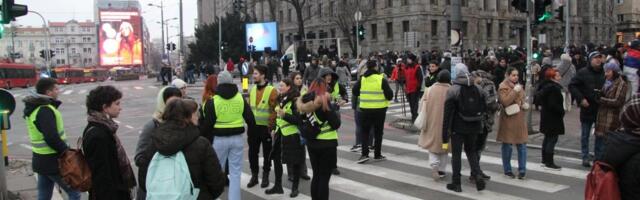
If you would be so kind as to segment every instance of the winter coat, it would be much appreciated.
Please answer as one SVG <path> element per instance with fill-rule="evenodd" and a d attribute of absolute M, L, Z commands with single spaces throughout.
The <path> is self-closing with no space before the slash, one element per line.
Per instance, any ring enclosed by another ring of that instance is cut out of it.
<path fill-rule="evenodd" d="M 563 118 L 565 114 L 565 110 L 563 106 L 564 100 L 562 93 L 563 88 L 560 84 L 554 81 L 546 80 L 541 83 L 540 88 L 540 92 L 537 96 L 541 99 L 541 104 L 542 108 L 540 112 L 540 132 L 547 134 L 552 134 L 561 135 L 565 133 L 564 122 Z"/>
<path fill-rule="evenodd" d="M 204 106 L 204 111 L 201 122 L 199 125 L 202 136 L 206 137 L 212 144 L 214 136 L 230 136 L 242 134 L 246 131 L 244 127 L 234 128 L 214 128 L 215 123 L 217 119 L 213 98 L 208 99 Z M 216 95 L 218 95 L 224 99 L 230 99 L 234 97 L 238 92 L 238 87 L 233 84 L 222 84 L 217 86 L 216 91 Z M 255 127 L 255 119 L 251 108 L 244 98 L 244 107 L 242 115 L 243 118 L 248 127 Z M 276 91 L 272 91 L 272 96 L 275 95 Z M 258 97 L 262 97 L 261 93 Z"/>
<path fill-rule="evenodd" d="M 139 137 L 135 155 L 134 160 L 135 164 L 138 169 L 138 182 L 139 182 L 138 186 L 142 191 L 146 191 L 146 176 L 148 167 L 147 165 L 151 160 L 154 154 L 157 150 L 152 143 L 151 135 L 154 130 L 159 126 L 160 122 L 154 118 L 145 124 L 143 127 Z"/>
<path fill-rule="evenodd" d="M 287 136 L 284 136 L 279 132 L 281 139 L 281 153 L 282 163 L 287 164 L 300 164 L 305 162 L 305 150 L 300 138 L 300 134 L 295 134 Z M 289 123 L 296 125 L 301 123 L 295 102 L 297 98 L 292 99 L 288 99 L 280 103 L 281 105 L 285 105 L 289 102 L 292 102 L 291 109 L 293 114 L 285 114 L 283 119 Z"/>
<path fill-rule="evenodd" d="M 393 91 L 390 86 L 386 79 L 387 78 L 383 78 L 381 88 L 385 97 L 385 99 L 389 100 L 393 99 Z M 357 80 L 352 89 L 352 96 L 360 98 L 359 97 L 361 93 L 361 80 Z M 386 112 L 387 108 L 382 108 L 380 109 L 361 109 L 359 110 L 366 113 L 385 112 Z M 363 76 L 368 77 L 374 74 L 379 74 L 377 71 L 373 70 L 367 70 Z"/>
<path fill-rule="evenodd" d="M 598 106 L 597 95 L 595 90 L 601 90 L 603 86 L 605 81 L 604 74 L 604 70 L 601 69 L 597 70 L 592 67 L 587 67 L 580 69 L 571 81 L 569 85 L 569 89 L 574 100 L 575 98 L 579 105 L 582 100 L 585 99 L 589 102 L 589 107 L 580 107 L 580 121 L 595 122 L 597 116 Z"/>
<path fill-rule="evenodd" d="M 618 173 L 619 183 L 622 199 L 627 200 L 634 200 L 639 199 L 640 195 L 637 188 L 640 188 L 640 137 L 638 134 L 628 131 L 619 130 L 607 133 L 607 144 L 601 161 L 609 164 L 616 169 L 616 173 Z"/>
<path fill-rule="evenodd" d="M 88 199 L 98 200 L 102 199 L 106 200 L 127 199 L 131 199 L 129 189 L 124 180 L 121 174 L 123 173 L 119 166 L 118 155 L 116 143 L 114 136 L 115 133 L 106 126 L 102 124 L 90 121 L 84 130 L 82 145 L 84 155 L 87 163 L 91 171 L 92 179 L 91 189 L 89 190 L 90 198 Z"/>
<path fill-rule="evenodd" d="M 437 76 L 438 74 L 441 70 L 441 68 L 439 68 L 434 72 L 433 73 L 429 72 L 428 76 L 426 77 L 424 83 L 425 81 L 425 87 L 430 87 L 436 83 L 437 83 Z"/>
<path fill-rule="evenodd" d="M 559 82 L 562 87 L 563 87 L 563 91 L 568 91 L 569 85 L 571 80 L 576 74 L 576 69 L 574 65 L 573 65 L 571 61 L 571 57 L 567 55 L 563 56 L 565 55 L 561 56 L 561 61 L 557 68 L 557 69 L 561 76 L 561 80 Z"/>
<path fill-rule="evenodd" d="M 339 65 L 336 69 L 336 72 L 339 78 L 338 79 L 339 83 L 344 86 L 345 86 L 349 85 L 350 81 L 350 77 L 351 77 L 349 69 L 344 65 L 340 66 Z"/>
<path fill-rule="evenodd" d="M 625 103 L 629 87 L 628 83 L 621 75 L 614 80 L 613 84 L 609 90 L 602 89 L 602 96 L 598 99 L 599 106 L 597 114 L 597 119 L 595 125 L 595 134 L 598 136 L 605 136 L 606 133 L 610 131 L 614 131 L 621 127 L 621 124 L 619 119 L 619 115 Z"/>
<path fill-rule="evenodd" d="M 198 199 L 202 200 L 209 199 L 216 199 L 223 192 L 225 184 L 225 176 L 222 172 L 218 158 L 210 142 L 205 138 L 200 135 L 198 127 L 192 125 L 182 126 L 173 121 L 166 121 L 153 131 L 152 138 L 153 144 L 160 154 L 167 156 L 173 155 L 182 150 L 188 166 L 191 178 L 195 187 L 200 189 Z"/>
<path fill-rule="evenodd" d="M 449 152 L 442 149 L 442 139 L 443 117 L 444 108 L 447 92 L 451 85 L 447 83 L 436 83 L 425 91 L 421 99 L 421 108 L 419 112 L 425 114 L 424 123 L 424 129 L 421 130 L 418 145 L 424 149 L 426 149 L 430 152 L 439 154 Z"/>
<path fill-rule="evenodd" d="M 498 100 L 502 107 L 505 108 L 514 104 L 521 106 L 521 110 L 519 113 L 509 116 L 506 114 L 505 109 L 502 109 L 499 119 L 499 123 L 497 135 L 497 141 L 508 144 L 522 144 L 527 143 L 528 137 L 528 131 L 525 120 L 525 112 L 522 107 L 525 102 L 525 93 L 524 89 L 519 92 L 516 92 L 512 89 L 516 86 L 507 79 L 505 79 L 499 86 L 498 92 L 499 96 Z"/>
<path fill-rule="evenodd" d="M 410 94 L 415 92 L 419 92 L 421 88 L 421 84 L 423 84 L 423 80 L 421 67 L 417 64 L 415 63 L 413 64 L 407 64 L 404 71 L 405 77 L 405 90 L 407 94 Z"/>
<path fill-rule="evenodd" d="M 61 105 L 61 102 L 45 95 L 37 94 L 33 94 L 22 100 L 25 104 L 23 115 L 25 118 L 32 114 L 38 107 L 43 106 L 38 113 L 34 123 L 36 127 L 43 135 L 45 143 L 54 150 L 56 151 L 56 153 L 47 155 L 32 153 L 32 168 L 34 172 L 45 175 L 59 175 L 58 160 L 60 154 L 69 148 L 66 142 L 61 139 L 57 131 L 54 111 L 44 105 L 51 105 L 57 108 Z"/>
<path fill-rule="evenodd" d="M 464 121 L 459 115 L 456 109 L 462 87 L 477 87 L 477 88 L 482 96 L 481 99 L 484 99 L 487 103 L 487 95 L 481 88 L 474 84 L 473 78 L 470 74 L 466 73 L 458 73 L 456 79 L 452 81 L 453 85 L 448 89 L 445 102 L 442 135 L 443 142 L 447 144 L 451 133 L 454 134 L 478 134 L 482 133 L 483 121 L 472 122 Z"/>
<path fill-rule="evenodd" d="M 319 121 L 327 122 L 333 130 L 338 130 L 341 125 L 340 115 L 334 107 L 338 107 L 330 105 L 330 109 L 326 112 L 322 107 L 322 101 L 321 97 L 315 95 L 315 93 L 308 93 L 296 99 L 296 106 L 299 112 L 303 115 L 307 114 L 314 113 Z M 338 144 L 338 140 L 325 140 L 309 139 L 311 140 L 306 140 L 308 148 L 313 148 L 317 149 L 326 148 L 336 148 Z M 330 94 L 328 93 L 323 94 L 329 98 L 330 98 Z"/>

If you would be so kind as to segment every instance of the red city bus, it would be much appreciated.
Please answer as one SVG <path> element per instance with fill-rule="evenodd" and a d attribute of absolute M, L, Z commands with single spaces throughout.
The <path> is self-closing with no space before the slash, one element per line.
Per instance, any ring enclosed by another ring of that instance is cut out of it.
<path fill-rule="evenodd" d="M 53 71 L 55 73 L 58 84 L 65 84 L 80 83 L 84 82 L 84 70 L 81 68 L 72 68 L 69 66 L 58 66 L 60 67 L 56 67 Z"/>
<path fill-rule="evenodd" d="M 3 88 L 10 89 L 14 87 L 21 87 L 25 88 L 29 87 L 33 85 L 37 82 L 37 75 L 36 70 L 34 65 L 21 64 L 11 63 L 0 63 L 0 87 Z"/>

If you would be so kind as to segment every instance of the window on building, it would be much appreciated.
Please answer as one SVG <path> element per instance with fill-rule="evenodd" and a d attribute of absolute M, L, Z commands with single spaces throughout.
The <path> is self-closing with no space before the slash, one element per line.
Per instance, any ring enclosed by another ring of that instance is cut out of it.
<path fill-rule="evenodd" d="M 468 7 L 468 0 L 461 0 L 461 6 L 464 7 Z"/>
<path fill-rule="evenodd" d="M 463 21 L 462 24 L 461 31 L 462 33 L 460 34 L 465 35 L 471 35 L 467 32 L 468 30 L 468 23 L 467 21 Z"/>
<path fill-rule="evenodd" d="M 334 28 L 330 29 L 331 38 L 336 38 L 336 30 L 337 29 Z"/>
<path fill-rule="evenodd" d="M 370 0 L 371 8 L 374 9 L 376 8 L 377 0 Z"/>
<path fill-rule="evenodd" d="M 287 11 L 287 22 L 291 22 L 292 20 L 292 9 L 289 8 Z"/>
<path fill-rule="evenodd" d="M 87 53 L 92 53 L 92 48 L 87 48 Z"/>
<path fill-rule="evenodd" d="M 70 39 L 71 43 L 75 43 L 75 38 L 73 37 Z"/>
<path fill-rule="evenodd" d="M 618 22 L 623 22 L 624 20 L 624 15 L 620 14 L 617 15 Z"/>
<path fill-rule="evenodd" d="M 599 34 L 599 30 L 598 27 L 595 27 L 595 32 L 594 30 L 595 34 L 595 38 L 598 39 Z"/>
<path fill-rule="evenodd" d="M 578 27 L 578 37 L 582 37 L 582 27 Z"/>
<path fill-rule="evenodd" d="M 446 5 L 451 5 L 451 0 L 446 0 L 445 3 L 446 1 Z"/>
<path fill-rule="evenodd" d="M 74 64 L 77 63 L 77 59 L 73 59 L 73 62 Z"/>
<path fill-rule="evenodd" d="M 433 5 L 438 5 L 438 0 L 430 0 L 430 4 Z"/>
<path fill-rule="evenodd" d="M 500 11 L 501 9 L 501 1 L 496 1 L 496 11 Z"/>
<path fill-rule="evenodd" d="M 503 38 L 504 36 L 504 23 L 499 23 L 499 30 L 498 34 L 499 38 Z"/>
<path fill-rule="evenodd" d="M 482 10 L 488 10 L 488 0 L 482 0 L 482 5 L 481 3 L 482 7 L 483 5 Z"/>
<path fill-rule="evenodd" d="M 277 21 L 281 22 L 284 22 L 284 13 L 281 9 L 279 12 L 279 20 Z"/>
<path fill-rule="evenodd" d="M 409 32 L 410 30 L 410 26 L 409 21 L 403 21 L 402 24 L 402 28 L 403 32 Z"/>
<path fill-rule="evenodd" d="M 370 31 L 371 39 L 373 40 L 377 39 L 377 24 L 372 24 L 370 25 L 371 29 Z"/>
<path fill-rule="evenodd" d="M 335 16 L 335 12 L 334 11 L 335 7 L 335 3 L 336 2 L 332 1 L 330 2 L 329 3 L 329 16 L 333 16 L 331 17 Z"/>
<path fill-rule="evenodd" d="M 76 54 L 76 48 L 71 48 L 71 54 Z"/>
<path fill-rule="evenodd" d="M 322 10 L 322 3 L 318 3 L 317 15 L 320 17 L 324 16 L 323 15 Z"/>
<path fill-rule="evenodd" d="M 387 22 L 386 25 L 386 33 L 387 39 L 392 39 L 393 37 L 393 23 L 391 22 Z"/>
<path fill-rule="evenodd" d="M 436 37 L 438 33 L 438 21 L 436 20 L 431 20 L 431 35 L 432 37 Z"/>
<path fill-rule="evenodd" d="M 388 8 L 393 7 L 393 0 L 387 0 L 386 4 L 387 2 L 386 6 L 387 5 Z"/>
<path fill-rule="evenodd" d="M 486 24 L 486 33 L 487 39 L 489 39 L 490 40 L 492 36 L 492 23 L 488 22 Z"/>
<path fill-rule="evenodd" d="M 75 32 L 75 27 L 71 26 L 70 28 L 70 32 Z"/>
<path fill-rule="evenodd" d="M 307 19 L 311 18 L 312 11 L 312 7 L 310 4 L 307 8 Z M 289 14 L 289 16 L 292 16 L 290 14 Z M 292 12 L 288 12 L 290 13 Z M 292 17 L 290 17 L 288 17 L 290 18 Z"/>
<path fill-rule="evenodd" d="M 404 6 L 408 5 L 408 0 L 401 0 L 401 5 Z"/>

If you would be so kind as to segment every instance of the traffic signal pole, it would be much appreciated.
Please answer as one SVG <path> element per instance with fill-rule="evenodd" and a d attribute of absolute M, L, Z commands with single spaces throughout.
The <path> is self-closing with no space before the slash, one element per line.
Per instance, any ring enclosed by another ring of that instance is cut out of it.
<path fill-rule="evenodd" d="M 565 53 L 569 53 L 570 40 L 571 36 L 570 29 L 570 0 L 565 0 L 564 5 L 564 16 L 563 16 L 565 19 Z"/>
<path fill-rule="evenodd" d="M 532 30 L 531 21 L 533 16 L 535 16 L 533 10 L 533 6 L 532 1 L 526 0 L 527 9 L 526 18 L 526 31 L 527 41 L 526 46 L 527 44 L 526 76 L 526 83 L 525 90 L 527 93 L 526 101 L 530 107 L 527 114 L 527 127 L 530 134 L 534 132 L 533 128 L 532 119 L 532 113 L 531 109 L 533 109 L 534 105 L 532 105 L 533 98 L 532 83 L 533 79 L 532 66 L 533 47 L 532 40 Z"/>

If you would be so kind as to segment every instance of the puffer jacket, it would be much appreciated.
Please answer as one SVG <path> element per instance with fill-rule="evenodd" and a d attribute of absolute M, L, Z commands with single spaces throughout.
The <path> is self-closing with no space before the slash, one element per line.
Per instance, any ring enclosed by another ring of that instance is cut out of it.
<path fill-rule="evenodd" d="M 222 172 L 216 153 L 211 146 L 211 143 L 205 138 L 201 136 L 198 127 L 191 125 L 182 126 L 178 122 L 172 121 L 166 121 L 156 128 L 151 135 L 152 137 L 153 146 L 157 149 L 157 153 L 167 156 L 173 155 L 182 150 L 185 157 L 193 183 L 200 191 L 198 198 L 199 200 L 212 199 L 216 199 L 223 191 L 225 184 L 225 176 Z"/>
<path fill-rule="evenodd" d="M 579 70 L 576 75 L 571 81 L 569 85 L 569 89 L 573 98 L 580 104 L 581 100 L 585 99 L 589 102 L 589 107 L 580 107 L 580 120 L 583 121 L 595 122 L 598 109 L 598 98 L 597 94 L 595 90 L 601 90 L 603 86 L 605 81 L 604 74 L 604 70 L 600 69 L 597 70 L 592 67 L 586 67 Z"/>

